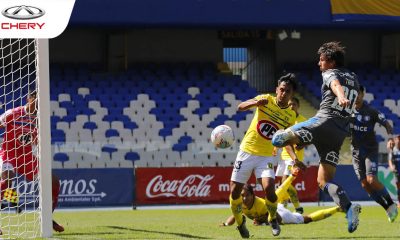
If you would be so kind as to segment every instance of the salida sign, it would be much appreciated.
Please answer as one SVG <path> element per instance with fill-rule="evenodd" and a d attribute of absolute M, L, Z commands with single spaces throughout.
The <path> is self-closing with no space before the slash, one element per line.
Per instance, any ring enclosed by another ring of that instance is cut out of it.
<path fill-rule="evenodd" d="M 136 198 L 137 204 L 150 204 L 203 203 L 222 203 L 227 202 L 229 195 L 229 181 L 232 169 L 231 167 L 205 167 L 203 168 L 189 167 L 187 168 L 138 168 L 136 171 Z M 318 188 L 316 182 L 316 168 L 310 167 L 304 176 L 299 176 L 294 183 L 299 192 L 300 199 L 304 201 L 316 201 L 318 198 Z M 249 182 L 254 183 L 256 179 L 252 178 Z"/>

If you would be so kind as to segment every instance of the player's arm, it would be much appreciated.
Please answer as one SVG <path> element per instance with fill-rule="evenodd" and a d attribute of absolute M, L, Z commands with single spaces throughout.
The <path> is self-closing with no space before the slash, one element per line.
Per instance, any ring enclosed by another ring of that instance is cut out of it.
<path fill-rule="evenodd" d="M 385 128 L 387 132 L 388 136 L 387 143 L 387 147 L 388 149 L 392 149 L 393 148 L 395 143 L 394 142 L 393 135 L 392 137 L 393 133 L 393 128 L 389 121 L 386 121 L 384 125 Z"/>
<path fill-rule="evenodd" d="M 343 88 L 339 81 L 340 80 L 334 79 L 336 80 L 332 80 L 330 84 L 330 87 L 335 95 L 337 96 L 338 100 L 338 104 L 342 107 L 346 107 L 350 105 L 350 101 L 345 96 Z"/>
<path fill-rule="evenodd" d="M 229 217 L 228 216 L 227 220 L 219 225 L 220 227 L 229 226 L 233 225 L 235 223 L 235 219 L 233 215 Z"/>
<path fill-rule="evenodd" d="M 255 99 L 250 99 L 246 101 L 239 104 L 238 107 L 238 111 L 245 111 L 251 108 L 260 106 L 265 105 L 268 103 L 268 100 L 264 98 L 260 99 L 253 98 Z"/>
<path fill-rule="evenodd" d="M 388 161 L 389 169 L 393 172 L 396 170 L 393 163 L 393 148 L 390 148 L 389 150 L 388 157 Z"/>
<path fill-rule="evenodd" d="M 302 169 L 302 170 L 306 169 L 306 167 L 303 162 L 299 160 L 294 150 L 294 149 L 293 145 L 289 144 L 290 145 L 285 146 L 285 148 L 290 157 L 294 162 L 294 165 Z"/>

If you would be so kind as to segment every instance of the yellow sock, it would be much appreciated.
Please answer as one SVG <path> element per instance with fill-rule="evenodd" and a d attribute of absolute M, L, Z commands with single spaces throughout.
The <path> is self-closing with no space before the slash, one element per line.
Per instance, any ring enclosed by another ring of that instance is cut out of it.
<path fill-rule="evenodd" d="M 287 193 L 288 188 L 290 187 L 292 183 L 295 178 L 294 176 L 290 175 L 279 187 L 275 192 L 278 197 L 278 202 L 280 202 L 284 200 Z"/>
<path fill-rule="evenodd" d="M 277 206 L 278 201 L 274 202 L 270 202 L 266 197 L 265 199 L 266 205 L 268 213 L 269 213 L 268 218 L 269 223 L 271 220 L 276 218 Z"/>
<path fill-rule="evenodd" d="M 287 191 L 287 192 L 290 197 L 290 199 L 292 203 L 295 208 L 299 208 L 300 207 L 300 203 L 298 198 L 297 191 L 294 187 L 293 185 L 290 185 Z"/>
<path fill-rule="evenodd" d="M 232 199 L 231 194 L 229 197 L 231 210 L 237 224 L 240 225 L 241 225 L 243 221 L 242 210 L 242 204 L 243 200 L 241 195 L 238 199 Z"/>
<path fill-rule="evenodd" d="M 340 210 L 340 207 L 336 206 L 338 207 L 334 207 L 326 209 L 319 210 L 308 215 L 312 220 L 313 221 L 319 221 L 327 218 L 331 216 Z"/>

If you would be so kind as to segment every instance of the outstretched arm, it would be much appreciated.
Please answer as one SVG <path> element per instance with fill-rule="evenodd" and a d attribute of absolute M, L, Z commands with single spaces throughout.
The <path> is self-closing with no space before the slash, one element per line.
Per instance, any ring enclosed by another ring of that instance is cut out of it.
<path fill-rule="evenodd" d="M 235 219 L 233 215 L 229 217 L 228 216 L 227 220 L 219 225 L 220 227 L 229 226 L 233 225 L 235 223 Z"/>
<path fill-rule="evenodd" d="M 294 162 L 294 165 L 298 167 L 303 170 L 307 169 L 306 168 L 306 167 L 302 161 L 300 161 L 295 153 L 294 148 L 292 145 L 287 145 L 286 147 L 285 145 L 286 150 L 290 157 Z"/>
<path fill-rule="evenodd" d="M 249 99 L 251 100 L 248 100 L 239 104 L 238 107 L 238 111 L 245 111 L 251 108 L 258 106 L 266 105 L 268 102 L 268 100 L 266 99 L 262 99 L 258 100 L 254 99 Z"/>
<path fill-rule="evenodd" d="M 389 122 L 390 121 L 386 121 L 386 122 L 384 126 L 386 130 L 388 135 L 387 146 L 388 149 L 392 149 L 394 146 L 394 141 L 392 136 L 393 132 L 393 128 Z"/>

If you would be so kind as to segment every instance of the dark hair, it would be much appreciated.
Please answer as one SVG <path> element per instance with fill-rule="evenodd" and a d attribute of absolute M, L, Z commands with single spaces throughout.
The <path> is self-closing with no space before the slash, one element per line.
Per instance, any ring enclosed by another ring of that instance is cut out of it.
<path fill-rule="evenodd" d="M 243 189 L 247 190 L 251 195 L 254 195 L 254 191 L 252 186 L 249 184 L 245 184 L 243 187 Z"/>
<path fill-rule="evenodd" d="M 28 94 L 27 95 L 28 98 L 36 98 L 37 96 L 37 91 L 35 90 L 29 90 Z"/>
<path fill-rule="evenodd" d="M 283 75 L 278 79 L 278 86 L 283 82 L 284 82 L 291 85 L 294 91 L 297 89 L 297 84 L 296 75 L 293 73 L 287 73 Z"/>
<path fill-rule="evenodd" d="M 334 60 L 335 62 L 335 66 L 338 67 L 342 67 L 344 66 L 344 62 L 345 48 L 346 47 L 342 46 L 340 42 L 332 41 L 334 42 L 328 42 L 323 44 L 318 50 L 318 54 L 326 56 L 328 60 Z"/>
<path fill-rule="evenodd" d="M 359 92 L 365 93 L 363 92 L 365 92 L 365 89 L 363 85 L 359 85 Z"/>
<path fill-rule="evenodd" d="M 298 98 L 296 97 L 291 97 L 293 98 L 290 100 L 296 102 L 300 107 L 300 102 Z"/>

